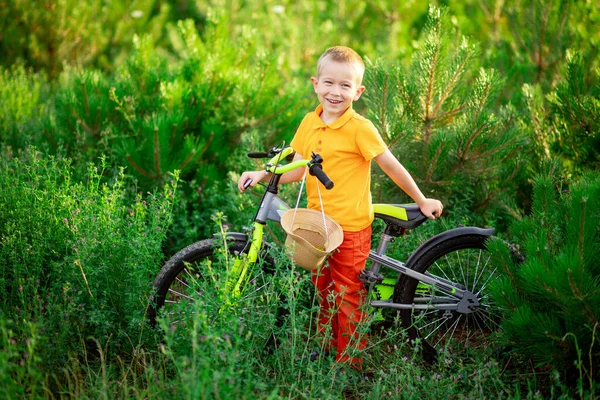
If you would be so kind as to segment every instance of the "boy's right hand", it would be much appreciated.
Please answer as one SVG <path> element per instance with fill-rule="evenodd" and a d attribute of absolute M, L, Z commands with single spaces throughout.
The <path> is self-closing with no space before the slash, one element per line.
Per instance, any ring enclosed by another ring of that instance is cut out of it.
<path fill-rule="evenodd" d="M 248 187 L 253 187 L 264 178 L 268 175 L 264 171 L 244 171 L 238 181 L 238 188 L 240 192 L 244 192 Z"/>

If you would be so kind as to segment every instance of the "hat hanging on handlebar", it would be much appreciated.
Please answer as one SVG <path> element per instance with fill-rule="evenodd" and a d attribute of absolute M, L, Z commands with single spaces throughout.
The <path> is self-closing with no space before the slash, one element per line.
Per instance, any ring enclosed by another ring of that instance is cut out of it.
<path fill-rule="evenodd" d="M 308 270 L 312 270 L 317 268 L 322 265 L 326 257 L 330 255 L 336 248 L 340 246 L 343 240 L 343 231 L 340 225 L 334 220 L 320 211 L 309 209 L 299 208 L 301 209 L 289 209 L 281 216 L 281 225 L 287 234 L 286 243 L 286 247 L 293 253 L 293 260 L 296 265 Z"/>

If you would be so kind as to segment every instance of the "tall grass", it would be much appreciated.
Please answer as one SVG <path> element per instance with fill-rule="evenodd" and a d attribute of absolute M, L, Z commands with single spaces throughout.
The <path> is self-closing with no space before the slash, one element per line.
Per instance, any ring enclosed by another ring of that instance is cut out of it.
<path fill-rule="evenodd" d="M 167 185 L 163 193 L 141 194 L 123 172 L 101 164 L 90 167 L 85 182 L 72 182 L 68 159 L 42 157 L 33 148 L 19 154 L 3 147 L 0 162 L 0 346 L 0 398 L 155 399 L 238 399 L 453 398 L 567 398 L 572 392 L 561 377 L 552 374 L 537 378 L 512 361 L 518 356 L 495 353 L 493 344 L 472 359 L 443 358 L 435 366 L 422 363 L 416 343 L 408 343 L 402 328 L 395 326 L 382 332 L 373 324 L 362 326 L 359 331 L 370 334 L 361 372 L 335 364 L 335 357 L 324 352 L 324 338 L 315 331 L 316 300 L 307 272 L 294 267 L 285 253 L 273 249 L 276 268 L 265 280 L 259 296 L 247 296 L 233 307 L 220 294 L 229 260 L 223 258 L 213 265 L 213 279 L 194 283 L 203 294 L 188 306 L 186 323 L 173 324 L 161 317 L 158 329 L 150 330 L 144 315 L 154 276 L 164 261 L 161 251 L 173 213 L 174 184 Z M 593 391 L 581 387 L 575 396 L 593 399 Z M 265 347 L 266 340 L 273 333 L 278 339 L 276 347 Z M 282 307 L 287 315 L 282 325 L 275 323 Z M 220 218 L 215 230 L 225 229 Z M 419 241 L 415 235 L 408 243 Z"/>

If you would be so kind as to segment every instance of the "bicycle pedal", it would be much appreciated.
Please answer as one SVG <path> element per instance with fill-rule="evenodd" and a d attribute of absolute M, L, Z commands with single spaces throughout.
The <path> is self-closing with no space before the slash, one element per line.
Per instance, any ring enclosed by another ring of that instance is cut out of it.
<path fill-rule="evenodd" d="M 366 284 L 379 284 L 383 282 L 384 278 L 382 274 L 368 270 L 362 270 L 360 274 L 359 275 L 358 279 L 362 281 Z"/>

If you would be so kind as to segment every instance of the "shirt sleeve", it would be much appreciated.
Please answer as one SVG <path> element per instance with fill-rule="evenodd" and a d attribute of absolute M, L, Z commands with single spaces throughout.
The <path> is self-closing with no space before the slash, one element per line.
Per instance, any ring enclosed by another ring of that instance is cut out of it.
<path fill-rule="evenodd" d="M 300 124 L 295 134 L 290 143 L 290 147 L 295 151 L 305 156 L 303 148 L 304 147 L 307 122 L 309 118 L 309 115 L 306 115 Z"/>
<path fill-rule="evenodd" d="M 370 160 L 386 151 L 388 148 L 377 129 L 370 121 L 365 121 L 364 125 L 361 128 L 356 137 L 357 145 L 361 153 L 366 160 Z"/>

